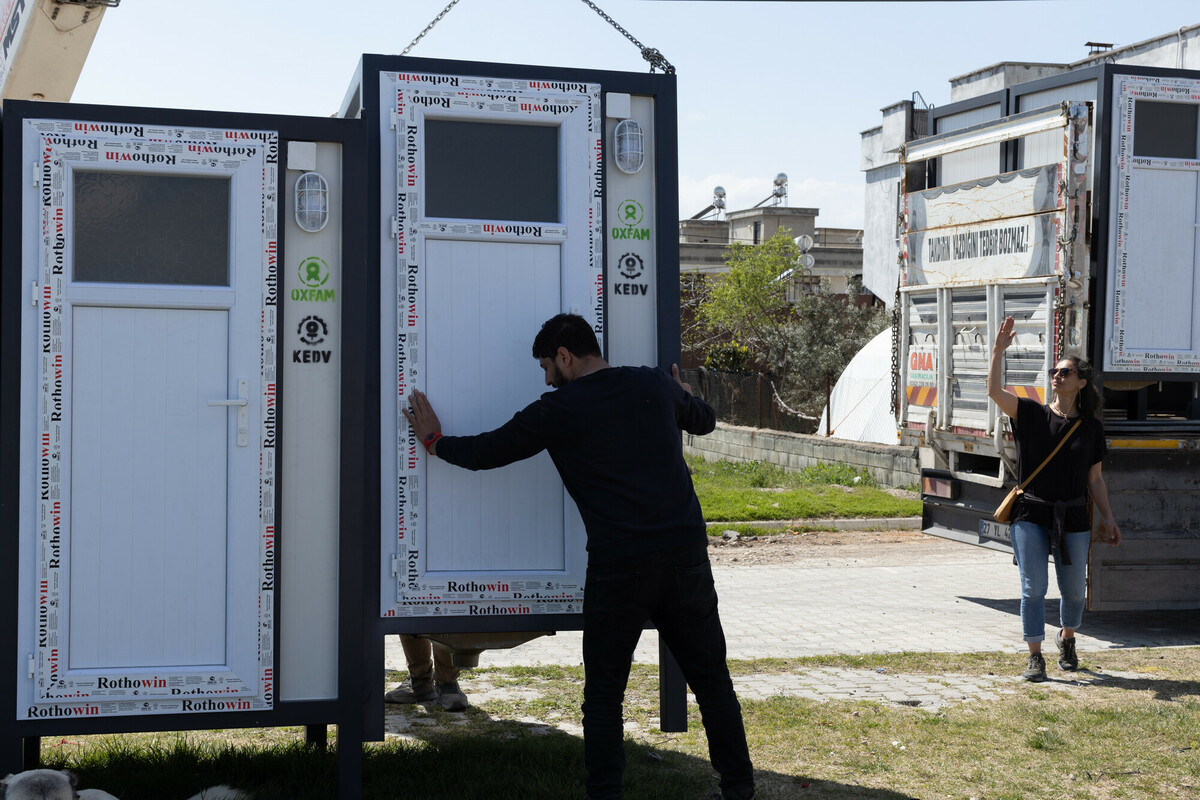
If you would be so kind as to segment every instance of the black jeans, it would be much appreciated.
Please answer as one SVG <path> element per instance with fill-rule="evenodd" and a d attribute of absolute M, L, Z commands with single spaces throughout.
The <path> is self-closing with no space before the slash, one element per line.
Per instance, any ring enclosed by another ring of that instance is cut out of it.
<path fill-rule="evenodd" d="M 708 740 L 711 763 L 721 777 L 721 789 L 729 797 L 751 797 L 753 792 L 753 776 L 740 708 L 726 664 L 726 644 L 717 609 L 718 602 L 705 545 L 696 545 L 588 567 L 585 591 L 583 653 L 585 672 L 583 719 L 588 798 L 603 800 L 621 797 L 621 781 L 625 763 L 623 737 L 622 706 L 633 654 L 646 620 L 652 621 L 677 660 L 698 702 Z"/>

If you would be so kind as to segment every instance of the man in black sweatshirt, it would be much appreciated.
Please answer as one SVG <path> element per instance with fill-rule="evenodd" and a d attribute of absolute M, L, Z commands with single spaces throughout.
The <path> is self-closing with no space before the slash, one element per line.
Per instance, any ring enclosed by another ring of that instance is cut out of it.
<path fill-rule="evenodd" d="M 533 354 L 544 370 L 546 384 L 554 387 L 498 429 L 473 436 L 443 436 L 438 419 L 424 394 L 415 390 L 403 412 L 427 451 L 451 464 L 473 470 L 498 468 L 547 450 L 582 517 L 587 533 L 588 568 L 585 586 L 583 655 L 585 670 L 583 720 L 589 799 L 620 798 L 624 758 L 621 707 L 634 651 L 645 622 L 651 620 L 678 661 L 700 707 L 713 766 L 720 774 L 723 797 L 743 800 L 754 796 L 752 770 L 740 709 L 725 662 L 726 648 L 708 556 L 705 524 L 682 452 L 680 430 L 702 435 L 715 429 L 713 408 L 693 396 L 673 364 L 671 376 L 656 368 L 610 367 L 602 357 L 593 329 L 579 315 L 561 314 L 547 320 L 533 342 Z"/>

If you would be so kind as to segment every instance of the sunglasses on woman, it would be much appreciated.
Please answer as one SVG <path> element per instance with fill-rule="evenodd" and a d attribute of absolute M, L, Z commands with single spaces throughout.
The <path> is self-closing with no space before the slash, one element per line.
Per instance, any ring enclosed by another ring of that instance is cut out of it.
<path fill-rule="evenodd" d="M 1052 368 L 1047 372 L 1051 378 L 1057 377 L 1064 378 L 1069 377 L 1075 370 L 1070 367 L 1063 367 L 1061 368 Z"/>

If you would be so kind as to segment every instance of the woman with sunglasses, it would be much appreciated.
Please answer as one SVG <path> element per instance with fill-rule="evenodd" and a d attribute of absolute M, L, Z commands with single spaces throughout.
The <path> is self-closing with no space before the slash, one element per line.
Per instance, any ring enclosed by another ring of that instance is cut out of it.
<path fill-rule="evenodd" d="M 1007 390 L 1001 380 L 1001 358 L 1015 338 L 1013 317 L 1006 317 L 996 335 L 987 378 L 988 395 L 1011 418 L 1017 452 L 1018 482 L 1031 475 L 1065 438 L 1065 443 L 1025 488 L 1023 496 L 1017 502 L 1010 521 L 1010 536 L 1021 579 L 1020 612 L 1024 637 L 1030 652 L 1024 679 L 1037 682 L 1046 680 L 1045 661 L 1041 652 L 1045 634 L 1045 598 L 1048 582 L 1048 557 L 1053 554 L 1060 596 L 1060 629 L 1056 635 L 1059 668 L 1071 672 L 1078 668 L 1074 635 L 1082 620 L 1085 595 L 1086 566 L 1091 536 L 1087 503 L 1089 496 L 1101 516 L 1100 538 L 1112 547 L 1120 544 L 1121 534 L 1112 513 L 1100 463 L 1107 450 L 1100 416 L 1101 398 L 1092 383 L 1093 369 L 1089 362 L 1074 356 L 1061 358 L 1050 372 L 1053 400 L 1045 405 Z"/>

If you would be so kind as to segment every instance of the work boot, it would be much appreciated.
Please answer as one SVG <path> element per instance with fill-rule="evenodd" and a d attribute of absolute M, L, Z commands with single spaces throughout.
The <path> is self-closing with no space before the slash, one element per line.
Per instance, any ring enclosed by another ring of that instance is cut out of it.
<path fill-rule="evenodd" d="M 410 704 L 431 702 L 438 699 L 438 691 L 431 679 L 427 679 L 414 681 L 410 678 L 395 688 L 385 693 L 384 702 L 398 704 Z"/>
<path fill-rule="evenodd" d="M 1058 665 L 1061 670 L 1068 671 L 1077 671 L 1079 662 L 1076 652 L 1076 642 L 1074 637 L 1070 638 L 1063 638 L 1061 629 L 1056 635 L 1055 641 L 1058 651 Z"/>
<path fill-rule="evenodd" d="M 1022 676 L 1026 681 L 1035 682 L 1042 682 L 1047 680 L 1045 661 L 1041 653 L 1031 653 L 1029 654 L 1028 665 Z"/>
<path fill-rule="evenodd" d="M 468 698 L 461 690 L 456 680 L 451 682 L 443 683 L 437 685 L 438 700 L 441 707 L 447 711 L 454 712 L 464 711 L 468 705 Z"/>

